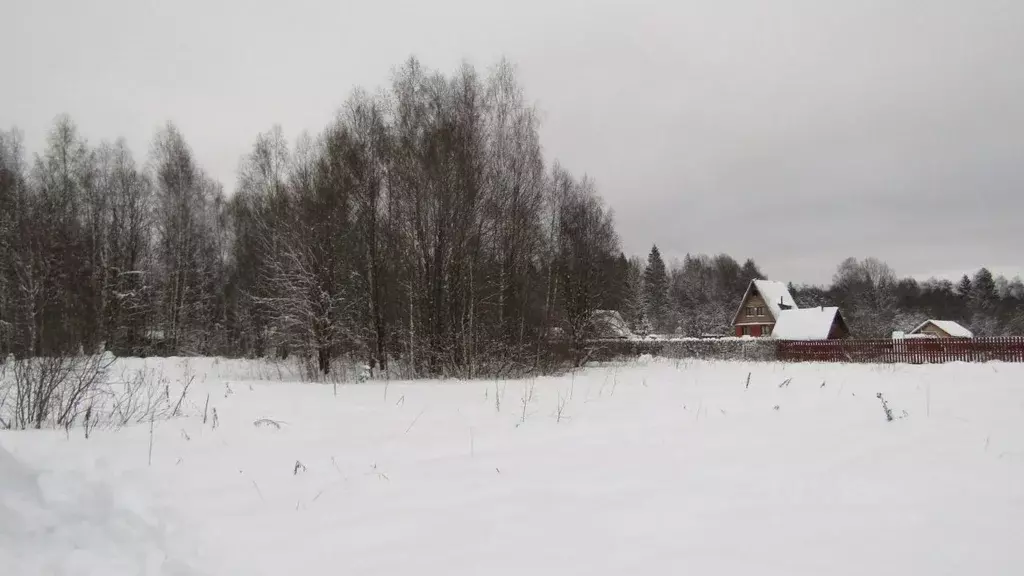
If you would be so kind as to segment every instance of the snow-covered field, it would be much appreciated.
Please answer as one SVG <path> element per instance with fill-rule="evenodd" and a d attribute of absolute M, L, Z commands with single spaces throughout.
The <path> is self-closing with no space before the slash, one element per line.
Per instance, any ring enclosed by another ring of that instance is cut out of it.
<path fill-rule="evenodd" d="M 81 429 L 0 433 L 0 573 L 15 576 L 48 574 L 309 575 L 330 574 L 516 575 L 733 574 L 741 575 L 1024 574 L 1024 365 L 877 366 L 655 361 L 589 369 L 570 376 L 522 381 L 367 383 L 338 386 L 291 382 L 243 360 L 149 360 L 172 377 L 188 368 L 200 376 L 189 394 L 188 417 L 129 427 L 94 431 L 87 441 Z M 878 392 L 882 392 L 895 419 L 887 423 Z M 207 425 L 201 417 L 208 392 L 211 400 Z M 120 360 L 121 366 L 141 365 L 141 360 Z"/>

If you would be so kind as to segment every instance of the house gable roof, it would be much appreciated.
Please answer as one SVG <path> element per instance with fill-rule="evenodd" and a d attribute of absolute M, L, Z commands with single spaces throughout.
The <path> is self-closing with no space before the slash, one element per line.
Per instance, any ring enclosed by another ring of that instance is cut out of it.
<path fill-rule="evenodd" d="M 634 336 L 619 312 L 614 310 L 594 310 L 591 315 L 590 327 L 597 332 L 598 337 L 626 338 Z"/>
<path fill-rule="evenodd" d="M 958 323 L 954 321 L 944 320 L 937 320 L 929 319 L 919 325 L 907 334 L 915 334 L 929 324 L 933 325 L 945 332 L 951 337 L 958 338 L 973 338 L 973 333 L 969 330 Z"/>
<path fill-rule="evenodd" d="M 757 291 L 764 300 L 773 318 L 777 322 L 784 306 L 794 309 L 798 308 L 785 283 L 776 281 L 764 280 L 752 280 L 749 285 L 733 317 L 731 324 L 735 325 L 744 305 L 753 291 Z"/>
<path fill-rule="evenodd" d="M 817 307 L 815 308 L 793 309 L 781 311 L 775 326 L 772 331 L 772 337 L 782 340 L 824 340 L 829 338 L 833 325 L 837 320 L 845 324 L 837 307 Z"/>

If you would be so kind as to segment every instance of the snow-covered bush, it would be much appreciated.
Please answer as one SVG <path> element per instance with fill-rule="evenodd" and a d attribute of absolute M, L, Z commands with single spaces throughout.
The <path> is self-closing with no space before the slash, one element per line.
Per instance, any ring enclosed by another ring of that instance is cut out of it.
<path fill-rule="evenodd" d="M 196 380 L 196 375 L 186 360 L 176 380 L 165 376 L 163 372 L 151 368 L 123 366 L 118 373 L 113 354 L 106 352 L 101 354 L 27 358 L 19 360 L 9 359 L 0 366 L 0 429 L 19 429 L 56 427 L 68 429 L 80 425 L 88 429 L 116 427 L 155 420 L 163 420 L 183 415 L 194 407 L 188 398 L 189 389 Z"/>
<path fill-rule="evenodd" d="M 104 387 L 105 395 L 104 400 L 96 415 L 102 425 L 120 426 L 157 420 L 164 420 L 182 415 L 186 410 L 189 390 L 196 379 L 196 375 L 186 360 L 182 368 L 181 377 L 172 391 L 172 381 L 156 370 L 144 368 L 122 371 L 119 379 L 110 381 Z"/>
<path fill-rule="evenodd" d="M 766 361 L 775 360 L 775 342 L 770 339 L 742 338 L 717 338 L 713 339 L 683 338 L 671 340 L 605 340 L 591 342 L 588 347 L 588 359 L 594 361 L 609 361 L 639 357 L 643 355 L 680 359 L 684 358 L 726 360 L 745 360 Z"/>
<path fill-rule="evenodd" d="M 110 353 L 55 356 L 40 356 L 5 362 L 5 366 L 0 378 L 0 426 L 9 429 L 43 428 L 44 424 L 68 428 L 96 402 L 106 381 L 108 370 L 115 358 Z"/>

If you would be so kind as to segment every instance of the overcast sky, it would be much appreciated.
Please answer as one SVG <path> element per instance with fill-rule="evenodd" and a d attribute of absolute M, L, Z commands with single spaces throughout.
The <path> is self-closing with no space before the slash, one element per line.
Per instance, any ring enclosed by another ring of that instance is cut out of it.
<path fill-rule="evenodd" d="M 30 151 L 39 151 L 55 115 L 68 112 L 91 142 L 124 136 L 141 159 L 155 132 L 167 119 L 178 123 L 203 166 L 231 191 L 238 162 L 258 134 L 278 122 L 289 136 L 322 129 L 355 86 L 385 87 L 395 66 L 413 54 L 429 67 L 451 73 L 463 59 L 485 68 L 504 55 L 517 64 L 524 86 L 543 113 L 542 140 L 548 160 L 558 159 L 576 174 L 591 174 L 615 215 L 626 253 L 644 255 L 655 242 L 669 258 L 703 252 L 754 258 L 771 278 L 797 282 L 827 282 L 842 257 L 877 255 L 903 275 L 954 274 L 983 265 L 1014 274 L 1024 269 L 1024 2 L 1016 0 L 680 0 L 616 2 L 551 0 L 412 0 L 408 1 L 130 0 L 1 0 L 0 127 L 20 127 Z"/>

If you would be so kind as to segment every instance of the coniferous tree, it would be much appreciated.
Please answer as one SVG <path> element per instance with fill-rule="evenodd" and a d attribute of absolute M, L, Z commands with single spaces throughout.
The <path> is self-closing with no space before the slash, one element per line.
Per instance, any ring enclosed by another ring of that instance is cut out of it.
<path fill-rule="evenodd" d="M 668 328 L 667 324 L 669 312 L 668 303 L 668 277 L 665 264 L 656 245 L 650 251 L 644 273 L 644 286 L 645 306 L 647 317 L 655 331 L 663 331 Z"/>
<path fill-rule="evenodd" d="M 968 275 L 964 274 L 958 284 L 956 289 L 957 293 L 963 298 L 967 298 L 971 294 L 972 288 L 972 281 Z"/>
<path fill-rule="evenodd" d="M 651 326 L 647 316 L 644 289 L 644 271 L 645 267 L 643 261 L 637 257 L 632 257 L 627 263 L 627 295 L 623 312 L 623 316 L 634 333 L 640 335 L 647 335 L 651 330 Z"/>
<path fill-rule="evenodd" d="M 999 296 L 997 292 L 995 279 L 987 268 L 981 268 L 974 276 L 968 298 L 968 304 L 971 315 L 970 325 L 978 335 L 997 335 L 1000 331 L 1000 323 L 997 316 L 999 305 Z"/>
<path fill-rule="evenodd" d="M 986 268 L 981 268 L 974 276 L 971 285 L 969 293 L 972 309 L 976 312 L 986 313 L 992 311 L 998 298 L 998 294 L 996 290 L 996 285 L 992 273 Z"/>

